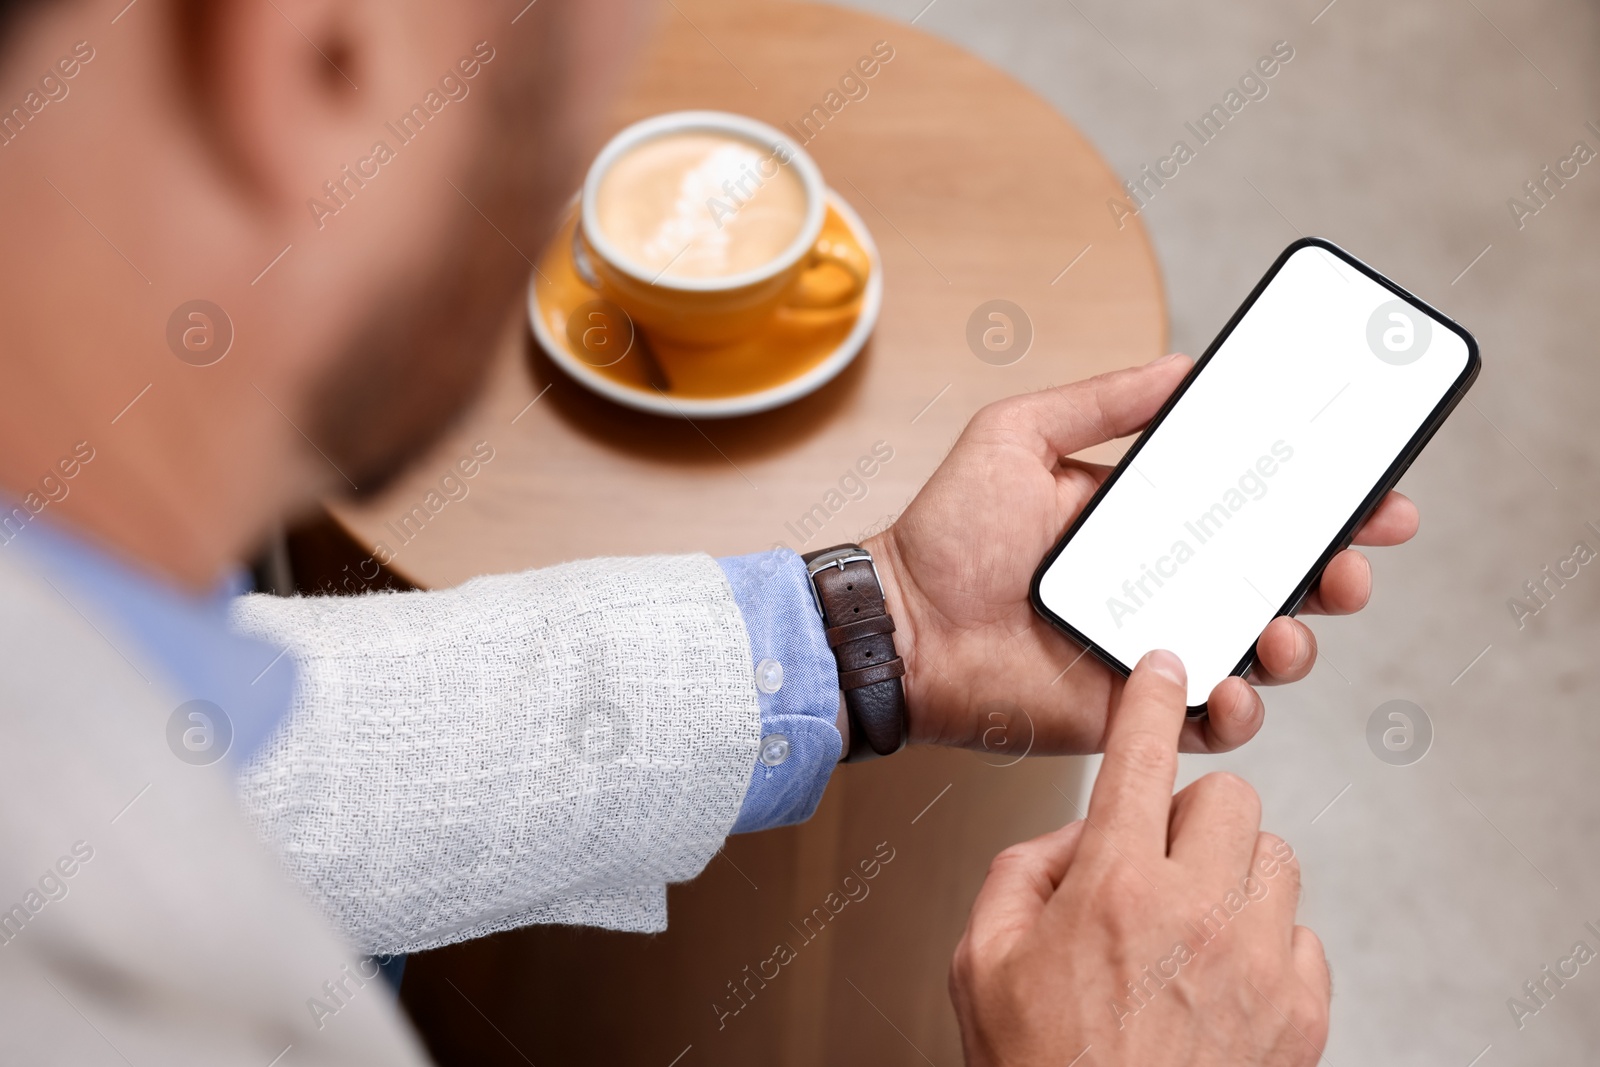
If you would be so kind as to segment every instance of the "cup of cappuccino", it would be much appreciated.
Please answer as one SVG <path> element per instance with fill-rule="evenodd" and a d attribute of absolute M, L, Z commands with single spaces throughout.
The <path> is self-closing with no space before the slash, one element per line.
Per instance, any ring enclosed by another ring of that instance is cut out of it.
<path fill-rule="evenodd" d="M 716 111 L 683 111 L 656 116 L 623 129 L 602 150 L 590 167 L 583 187 L 575 253 L 603 293 L 652 338 L 693 346 L 717 345 L 751 335 L 784 308 L 846 311 L 864 289 L 868 267 L 860 249 L 821 237 L 826 213 L 826 187 L 814 160 L 777 129 L 747 117 Z M 849 285 L 819 285 L 815 279 L 829 266 L 843 271 Z"/>

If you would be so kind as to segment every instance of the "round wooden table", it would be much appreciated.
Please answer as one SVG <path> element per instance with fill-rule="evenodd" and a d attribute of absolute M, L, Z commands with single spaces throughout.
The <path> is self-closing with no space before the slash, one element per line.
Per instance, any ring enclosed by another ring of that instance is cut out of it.
<path fill-rule="evenodd" d="M 1118 225 L 1110 205 L 1121 188 L 1090 144 L 1040 98 L 982 61 L 914 28 L 831 7 L 774 0 L 673 0 L 613 124 L 668 110 L 717 107 L 782 125 L 826 111 L 808 146 L 831 184 L 867 222 L 881 249 L 887 290 L 877 331 L 859 360 L 820 392 L 775 412 L 732 420 L 669 420 L 625 410 L 584 391 L 534 349 L 522 309 L 509 318 L 488 391 L 459 427 L 380 499 L 331 505 L 332 516 L 368 551 L 383 543 L 398 574 L 421 587 L 448 587 L 472 576 L 597 555 L 700 551 L 732 555 L 784 544 L 801 551 L 855 539 L 893 519 L 937 465 L 970 415 L 988 400 L 1142 362 L 1163 353 L 1166 326 L 1159 272 L 1137 218 Z M 416 958 L 405 982 L 406 1003 L 445 1063 L 626 1062 L 699 1064 L 958 1063 L 961 1051 L 944 984 L 948 958 L 989 860 L 1001 847 L 1075 819 L 1076 762 L 920 750 L 838 772 L 816 817 L 802 827 L 733 839 L 696 882 L 672 890 L 670 931 L 656 939 L 563 929 L 533 929 Z M 747 983 L 753 970 L 882 843 L 894 853 L 861 901 L 852 903 L 769 984 Z M 494 451 L 460 498 L 408 528 L 401 522 L 480 441 Z M 969 319 L 994 299 L 1014 303 L 1012 348 L 978 357 L 969 343 Z M 832 490 L 876 446 L 893 450 L 856 500 Z M 839 84 L 882 41 L 894 54 L 851 100 Z M 715 1007 L 748 1003 L 737 1015 L 720 1017 Z M 735 1002 L 728 982 L 750 991 Z"/>

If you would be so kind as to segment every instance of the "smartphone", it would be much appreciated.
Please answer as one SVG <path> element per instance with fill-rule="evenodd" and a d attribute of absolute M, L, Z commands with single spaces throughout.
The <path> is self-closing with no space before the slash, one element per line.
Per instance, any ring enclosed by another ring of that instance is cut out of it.
<path fill-rule="evenodd" d="M 1031 584 L 1031 600 L 1040 614 L 1124 676 L 1146 652 L 1159 647 L 1174 651 L 1186 665 L 1190 715 L 1204 715 L 1207 695 L 1228 674 L 1246 675 L 1256 660 L 1256 638 L 1275 615 L 1294 614 L 1326 566 L 1406 470 L 1475 380 L 1481 366 L 1476 342 L 1466 330 L 1343 250 L 1324 240 L 1306 237 L 1283 252 L 1038 568 Z"/>

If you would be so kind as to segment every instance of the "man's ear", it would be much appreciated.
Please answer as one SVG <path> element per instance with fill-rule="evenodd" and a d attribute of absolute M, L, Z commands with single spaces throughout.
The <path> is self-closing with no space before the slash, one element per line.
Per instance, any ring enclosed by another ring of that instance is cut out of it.
<path fill-rule="evenodd" d="M 173 0 L 183 84 L 177 88 L 191 103 L 204 145 L 230 178 L 271 211 L 299 207 L 330 159 L 338 159 L 369 126 L 361 84 L 379 62 L 383 52 L 370 5 L 357 0 Z"/>

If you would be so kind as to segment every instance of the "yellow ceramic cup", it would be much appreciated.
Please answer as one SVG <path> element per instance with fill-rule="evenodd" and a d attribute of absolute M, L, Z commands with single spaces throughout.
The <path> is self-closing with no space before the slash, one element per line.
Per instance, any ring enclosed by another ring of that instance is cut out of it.
<path fill-rule="evenodd" d="M 783 308 L 799 308 L 811 313 L 848 312 L 865 287 L 869 267 L 862 251 L 854 246 L 820 237 L 826 213 L 826 186 L 814 161 L 797 144 L 773 127 L 747 117 L 717 111 L 685 111 L 659 115 L 625 128 L 604 147 L 588 171 L 581 196 L 581 217 L 574 249 L 604 296 L 620 307 L 650 337 L 690 346 L 712 346 L 755 334 Z M 616 160 L 651 138 L 686 132 L 710 132 L 743 139 L 768 152 L 777 165 L 790 167 L 799 178 L 806 197 L 804 220 L 795 239 L 773 259 L 755 269 L 718 277 L 670 277 L 631 261 L 608 239 L 599 223 L 597 203 L 600 182 Z M 850 281 L 845 287 L 824 284 L 823 267 L 841 269 Z"/>

